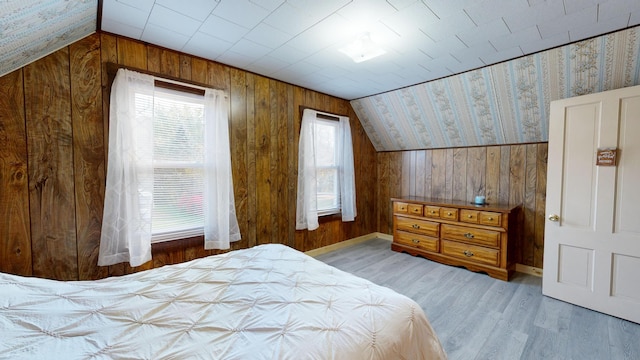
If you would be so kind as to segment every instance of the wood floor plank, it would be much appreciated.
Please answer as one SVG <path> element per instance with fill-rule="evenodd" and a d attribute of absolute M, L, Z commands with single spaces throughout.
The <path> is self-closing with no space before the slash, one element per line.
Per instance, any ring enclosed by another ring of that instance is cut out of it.
<path fill-rule="evenodd" d="M 542 299 L 541 292 L 541 279 L 533 276 L 523 277 L 520 285 L 514 294 L 509 304 L 503 313 L 505 317 L 509 319 L 509 323 L 512 328 L 516 330 L 526 332 L 528 327 L 532 325 L 535 318 Z"/>
<path fill-rule="evenodd" d="M 487 311 L 498 311 L 502 313 L 512 298 L 519 285 L 518 279 L 519 278 L 517 273 L 510 283 L 502 281 L 493 283 L 484 295 L 478 302 L 478 307 Z"/>
<path fill-rule="evenodd" d="M 502 359 L 507 360 L 520 359 L 522 355 L 528 339 L 528 335 L 524 332 L 513 329 L 508 319 L 503 317 L 493 330 L 491 335 L 488 340 L 484 343 L 475 359 Z"/>
<path fill-rule="evenodd" d="M 419 304 L 426 314 L 451 360 L 466 359 L 554 359 L 640 359 L 640 325 L 606 315 L 543 296 L 541 289 L 541 278 L 517 272 L 509 282 L 493 279 L 486 275 L 430 261 L 426 259 L 392 251 L 388 240 L 374 239 L 356 245 L 320 255 L 316 258 L 342 270 L 390 288 L 411 298 Z"/>
<path fill-rule="evenodd" d="M 487 290 L 491 279 L 487 276 L 482 276 L 476 277 L 472 272 L 464 271 L 472 276 L 463 277 L 459 276 L 455 278 L 456 282 L 449 287 L 448 295 L 444 300 L 443 305 L 447 308 L 443 309 L 439 309 L 440 316 L 434 317 L 433 325 L 440 324 L 443 331 L 443 336 L 447 336 L 450 334 L 446 330 L 451 323 L 456 325 L 461 324 L 466 324 L 471 313 L 475 310 L 477 302 L 484 294 Z M 462 292 L 466 296 L 457 296 Z"/>
<path fill-rule="evenodd" d="M 556 333 L 558 333 L 568 328 L 570 321 L 570 316 L 572 308 L 571 304 L 545 297 L 542 300 L 534 321 L 534 325 L 540 328 L 546 329 Z"/>
<path fill-rule="evenodd" d="M 640 359 L 640 326 L 625 320 L 613 317 L 608 317 L 609 340 L 611 357 L 613 359 Z"/>
<path fill-rule="evenodd" d="M 569 329 L 571 340 L 571 344 L 567 346 L 568 354 L 568 358 L 575 359 L 614 359 L 610 356 L 609 341 L 609 328 L 606 324 L 609 316 L 577 306 L 572 308 L 572 312 Z M 602 324 L 598 327 L 596 324 Z"/>
<path fill-rule="evenodd" d="M 559 333 L 544 328 L 532 327 L 530 331 L 527 343 L 522 354 L 521 359 L 534 360 L 558 360 L 567 359 L 567 346 L 570 342 L 568 339 L 568 328 Z"/>
<path fill-rule="evenodd" d="M 453 332 L 447 336 L 447 342 L 443 345 L 447 350 L 448 357 L 458 359 L 475 359 L 478 355 L 479 351 L 491 335 L 495 328 L 501 317 L 501 313 L 494 311 L 490 311 L 486 313 L 482 313 L 475 311 L 468 315 L 467 321 L 459 323 Z"/>

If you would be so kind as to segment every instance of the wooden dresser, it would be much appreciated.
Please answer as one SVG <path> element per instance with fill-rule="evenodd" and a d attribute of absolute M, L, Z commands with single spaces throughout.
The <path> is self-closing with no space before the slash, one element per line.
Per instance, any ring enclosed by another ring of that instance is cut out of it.
<path fill-rule="evenodd" d="M 393 237 L 392 250 L 421 256 L 442 263 L 457 266 L 462 266 L 472 271 L 485 272 L 495 278 L 508 281 L 515 268 L 515 264 L 518 260 L 515 245 L 521 232 L 522 217 L 520 205 L 510 206 L 497 204 L 475 205 L 469 202 L 418 197 L 407 197 L 403 198 L 393 198 Z"/>

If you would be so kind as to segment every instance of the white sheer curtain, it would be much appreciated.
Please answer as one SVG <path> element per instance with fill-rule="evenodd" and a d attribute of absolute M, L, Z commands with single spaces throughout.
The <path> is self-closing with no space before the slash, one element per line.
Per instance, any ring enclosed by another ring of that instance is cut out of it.
<path fill-rule="evenodd" d="M 131 266 L 138 266 L 151 260 L 151 251 L 153 192 L 153 119 L 154 77 L 123 69 L 119 69 L 111 89 L 108 163 L 105 199 L 98 265 L 103 266 L 128 261 Z M 228 100 L 223 91 L 206 89 L 204 98 L 205 136 L 203 207 L 204 205 L 204 236 L 206 249 L 228 249 L 231 242 L 241 239 L 236 216 L 231 167 L 228 125 Z"/>
<path fill-rule="evenodd" d="M 241 239 L 240 233 L 236 215 L 230 156 L 230 147 L 228 125 L 228 100 L 223 91 L 207 89 L 205 93 L 205 107 L 204 111 L 205 121 L 205 163 L 204 216 L 204 227 L 205 249 L 228 249 L 231 242 Z"/>
<path fill-rule="evenodd" d="M 113 82 L 110 99 L 108 163 L 103 217 L 98 264 L 104 266 L 128 261 L 131 266 L 138 266 L 151 260 L 151 209 L 153 198 L 153 106 L 154 77 L 120 68 Z M 136 102 L 145 102 L 137 108 L 145 108 L 142 112 L 136 112 Z"/>
<path fill-rule="evenodd" d="M 354 159 L 351 132 L 349 122 L 349 118 L 341 116 L 339 121 L 340 125 L 340 131 L 341 141 L 338 142 L 337 146 L 341 161 L 339 176 L 341 200 L 342 212 L 342 222 L 354 221 L 357 214 L 356 205 L 355 173 L 354 168 Z"/>
<path fill-rule="evenodd" d="M 298 181 L 296 215 L 296 230 L 304 229 L 313 230 L 318 228 L 317 190 L 316 153 L 323 150 L 316 147 L 316 136 L 315 131 L 318 111 L 306 109 L 303 112 L 299 144 L 298 165 Z M 341 201 L 341 212 L 343 221 L 353 221 L 357 215 L 353 152 L 350 127 L 348 117 L 339 116 L 340 132 L 336 146 L 339 156 L 339 185 Z"/>

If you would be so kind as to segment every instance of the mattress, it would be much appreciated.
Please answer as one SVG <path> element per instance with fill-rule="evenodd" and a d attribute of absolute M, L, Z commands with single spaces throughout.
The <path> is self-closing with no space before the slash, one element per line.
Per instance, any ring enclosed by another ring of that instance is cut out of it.
<path fill-rule="evenodd" d="M 0 272 L 0 359 L 323 359 L 442 359 L 446 357 L 438 339 L 419 305 L 410 299 L 389 289 L 339 270 L 283 245 L 269 244 L 117 277 L 91 281 L 60 281 L 11 275 Z"/>

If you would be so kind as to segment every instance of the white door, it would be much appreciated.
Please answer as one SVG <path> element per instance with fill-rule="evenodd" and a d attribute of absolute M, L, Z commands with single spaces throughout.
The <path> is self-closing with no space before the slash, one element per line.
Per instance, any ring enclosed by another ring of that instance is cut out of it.
<path fill-rule="evenodd" d="M 555 101 L 551 103 L 548 163 L 543 283 L 543 294 L 578 305 L 632 321 L 640 324 L 640 86 L 627 88 Z M 596 166 L 597 149 L 618 148 L 617 166 Z"/>

